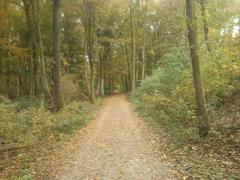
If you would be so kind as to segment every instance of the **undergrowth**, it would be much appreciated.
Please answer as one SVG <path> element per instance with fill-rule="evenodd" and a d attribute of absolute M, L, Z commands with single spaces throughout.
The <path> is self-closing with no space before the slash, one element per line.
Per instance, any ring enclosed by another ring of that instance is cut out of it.
<path fill-rule="evenodd" d="M 3 154 L 0 154 L 0 171 L 5 169 L 1 169 L 1 165 L 4 165 L 10 161 L 14 167 L 15 160 L 20 167 L 18 168 L 16 173 L 10 172 L 10 175 L 16 175 L 17 178 L 20 174 L 21 179 L 31 179 L 35 174 L 28 173 L 29 169 L 29 162 L 26 167 L 26 163 L 29 159 L 38 157 L 41 153 L 50 152 L 65 141 L 67 140 L 67 137 L 72 136 L 77 130 L 86 125 L 90 121 L 94 118 L 99 105 L 94 105 L 87 102 L 76 101 L 71 103 L 59 112 L 54 113 L 48 109 L 47 103 L 39 99 L 24 99 L 24 98 L 12 101 L 2 96 L 0 98 L 0 150 Z M 24 148 L 18 148 L 19 146 Z M 6 173 L 9 173 L 7 170 Z"/>
<path fill-rule="evenodd" d="M 182 48 L 175 48 L 170 53 L 165 55 L 161 60 L 161 64 L 159 68 L 154 71 L 152 75 L 143 80 L 138 88 L 131 94 L 130 98 L 142 112 L 143 111 L 164 127 L 176 142 L 178 144 L 183 144 L 190 141 L 193 142 L 198 142 L 200 139 L 197 129 L 197 121 L 195 109 L 195 96 L 194 92 L 191 68 L 191 62 L 190 58 L 187 54 L 187 50 Z M 232 95 L 240 90 L 240 82 L 235 79 L 240 76 L 239 71 L 240 67 L 240 63 L 233 63 L 227 60 L 227 57 L 219 51 L 215 51 L 208 55 L 202 56 L 203 68 L 202 70 L 204 86 L 207 102 L 209 115 L 214 118 L 214 114 L 218 108 L 224 105 L 225 99 L 232 96 Z M 212 118 L 211 122 L 216 120 Z"/>
<path fill-rule="evenodd" d="M 152 75 L 143 80 L 138 88 L 131 94 L 130 99 L 136 106 L 138 110 L 156 129 L 161 128 L 169 135 L 176 148 L 174 155 L 181 169 L 195 178 L 203 177 L 220 179 L 230 177 L 233 179 L 239 178 L 240 161 L 239 156 L 240 156 L 239 145 L 240 139 L 239 105 L 238 101 L 231 101 L 240 95 L 240 63 L 230 59 L 221 51 L 214 50 L 212 53 L 201 56 L 203 81 L 206 98 L 210 124 L 211 127 L 209 136 L 205 139 L 201 139 L 198 134 L 198 126 L 195 108 L 195 96 L 194 92 L 191 68 L 191 60 L 187 54 L 187 50 L 183 48 L 175 48 L 161 59 L 162 63 L 159 68 L 154 71 Z"/>
<path fill-rule="evenodd" d="M 93 117 L 94 113 L 90 112 L 95 112 L 96 106 L 92 105 L 87 102 L 73 102 L 69 105 L 59 112 L 53 113 L 45 108 L 46 107 L 39 105 L 42 103 L 35 100 L 23 100 L 12 102 L 8 99 L 1 97 L 0 110 L 0 115 L 1 119 L 0 124 L 0 142 L 5 143 L 10 142 L 14 142 L 25 143 L 30 145 L 43 138 L 49 135 L 71 134 L 78 128 L 83 126 L 90 121 Z"/>

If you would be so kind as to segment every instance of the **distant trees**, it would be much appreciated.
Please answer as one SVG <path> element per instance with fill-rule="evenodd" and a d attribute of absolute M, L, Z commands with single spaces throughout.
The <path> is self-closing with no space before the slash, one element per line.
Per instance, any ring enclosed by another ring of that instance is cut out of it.
<path fill-rule="evenodd" d="M 6 95 L 10 98 L 14 98 L 18 97 L 22 95 L 29 94 L 27 80 L 29 77 L 23 67 L 27 64 L 25 60 L 26 60 L 27 53 L 24 47 L 25 44 L 19 47 L 19 40 L 21 37 L 22 33 L 19 33 L 20 25 L 19 30 L 12 25 L 15 23 L 15 19 L 12 18 L 12 13 L 14 10 L 14 6 L 10 6 L 9 1 L 4 0 L 0 2 L 0 85 L 0 94 Z M 17 22 L 21 25 L 21 21 Z"/>
<path fill-rule="evenodd" d="M 29 35 L 28 44 L 30 50 L 29 71 L 29 92 L 30 96 L 35 96 L 36 92 L 37 91 L 43 87 L 46 95 L 47 97 L 51 98 L 51 94 L 48 80 L 46 72 L 45 61 L 43 51 L 42 34 L 40 26 L 40 4 L 39 0 L 33 1 L 35 0 L 23 0 L 23 3 L 26 16 L 27 20 L 28 31 Z"/>
<path fill-rule="evenodd" d="M 163 53 L 157 51 L 156 45 L 158 45 L 159 37 L 163 37 L 162 29 L 156 26 L 160 16 L 157 14 L 153 19 L 154 6 L 151 1 L 132 1 L 127 0 L 119 1 L 113 1 L 109 3 L 105 1 L 92 1 L 78 0 L 60 1 L 63 5 L 61 9 L 62 13 L 61 19 L 63 23 L 61 28 L 54 26 L 54 33 L 52 33 L 52 22 L 54 19 L 54 25 L 58 24 L 56 18 L 52 19 L 52 3 L 55 7 L 55 1 L 27 0 L 22 0 L 23 3 L 13 0 L 14 1 L 3 1 L 1 7 L 5 6 L 11 10 L 8 11 L 10 24 L 7 28 L 8 32 L 3 35 L 9 40 L 8 44 L 14 44 L 10 47 L 16 47 L 12 52 L 9 48 L 1 54 L 2 72 L 4 75 L 3 81 L 9 84 L 8 88 L 12 90 L 8 93 L 13 98 L 22 95 L 32 97 L 38 97 L 43 94 L 46 99 L 53 100 L 55 105 L 60 94 L 62 94 L 61 90 L 61 68 L 64 75 L 74 75 L 82 93 L 88 96 L 93 103 L 95 96 L 111 93 L 116 88 L 126 91 L 134 89 L 145 76 L 150 74 L 155 64 Z M 58 41 L 58 35 L 61 31 L 62 42 Z M 16 66 L 20 69 L 14 74 L 11 69 L 17 70 Z M 60 42 L 60 46 L 56 44 Z M 14 61 L 15 57 L 18 61 Z"/>
<path fill-rule="evenodd" d="M 196 96 L 197 110 L 197 114 L 199 121 L 199 132 L 200 136 L 204 136 L 208 135 L 209 128 L 207 111 L 206 108 L 206 102 L 203 88 L 202 83 L 200 66 L 197 41 L 196 19 L 195 14 L 195 1 L 191 0 L 186 0 L 186 12 L 187 20 L 188 38 L 190 51 L 192 63 L 193 74 L 195 91 Z"/>
<path fill-rule="evenodd" d="M 162 59 L 176 48 L 182 47 L 185 51 L 187 42 L 184 11 L 185 10 L 184 1 L 175 0 L 167 1 L 137 0 L 113 0 L 109 1 L 99 0 L 70 0 L 66 1 L 34 0 L 11 1 L 4 0 L 0 1 L 0 73 L 1 77 L 0 92 L 8 97 L 15 98 L 20 96 L 33 97 L 42 97 L 54 103 L 58 110 L 64 105 L 61 97 L 64 93 L 66 83 L 62 82 L 70 77 L 75 84 L 81 96 L 87 96 L 90 101 L 94 102 L 96 96 L 109 94 L 115 89 L 126 91 L 133 91 L 146 77 L 151 76 L 154 70 L 165 65 Z M 237 0 L 212 1 L 198 0 L 200 6 L 196 11 L 202 17 L 197 21 L 190 16 L 192 11 L 188 12 L 189 34 L 191 53 L 193 57 L 196 87 L 201 98 L 201 80 L 199 60 L 195 39 L 195 27 L 202 25 L 203 30 L 198 32 L 198 38 L 208 50 L 210 55 L 214 53 L 215 47 L 221 47 L 223 52 L 227 52 L 236 59 L 238 53 L 235 41 L 232 36 L 232 30 L 235 25 L 233 21 L 238 17 L 240 4 Z M 193 27 L 190 20 L 194 20 Z M 61 3 L 61 15 L 59 8 Z M 62 23 L 60 28 L 60 19 Z"/>
<path fill-rule="evenodd" d="M 136 88 L 139 83 L 139 81 L 143 80 L 145 78 L 146 64 L 147 34 L 148 28 L 147 30 L 148 12 L 148 4 L 149 4 L 148 0 L 144 0 L 142 1 L 138 0 L 136 1 L 130 0 L 129 3 L 129 13 L 130 33 L 129 33 L 131 40 L 131 45 L 130 49 L 131 55 L 131 89 L 132 91 Z"/>

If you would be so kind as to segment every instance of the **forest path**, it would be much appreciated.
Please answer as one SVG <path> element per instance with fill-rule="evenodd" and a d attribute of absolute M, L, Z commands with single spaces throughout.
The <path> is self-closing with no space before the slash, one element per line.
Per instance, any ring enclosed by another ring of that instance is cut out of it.
<path fill-rule="evenodd" d="M 73 140 L 68 147 L 71 151 L 70 153 L 65 150 L 64 161 L 61 168 L 54 168 L 59 165 L 53 163 L 54 172 L 51 172 L 55 175 L 49 179 L 72 180 L 86 180 L 90 179 L 119 180 L 123 179 L 130 180 L 144 180 L 159 179 L 163 180 L 168 179 L 175 179 L 173 175 L 174 174 L 164 152 L 159 152 L 159 144 L 156 139 L 156 135 L 148 126 L 145 121 L 138 117 L 134 110 L 133 106 L 127 101 L 127 95 L 118 94 L 106 98 L 99 114 L 95 120 L 91 122 L 88 126 L 81 131 L 79 136 L 73 138 Z"/>

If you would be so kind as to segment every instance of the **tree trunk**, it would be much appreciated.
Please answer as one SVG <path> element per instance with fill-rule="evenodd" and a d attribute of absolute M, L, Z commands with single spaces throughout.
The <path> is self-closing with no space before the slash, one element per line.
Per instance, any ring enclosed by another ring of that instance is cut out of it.
<path fill-rule="evenodd" d="M 125 57 L 125 66 L 127 71 L 126 74 L 127 91 L 130 91 L 131 89 L 131 69 L 130 65 L 128 51 L 127 47 L 124 45 L 123 46 L 123 53 Z"/>
<path fill-rule="evenodd" d="M 35 89 L 34 72 L 34 54 L 33 50 L 34 46 L 33 33 L 33 28 L 31 16 L 30 14 L 31 10 L 31 5 L 30 1 L 26 0 L 23 0 L 24 8 L 27 19 L 27 22 L 29 34 L 29 41 L 30 51 L 29 68 L 29 88 L 28 93 L 30 97 L 34 96 L 35 94 Z"/>
<path fill-rule="evenodd" d="M 94 37 L 94 24 L 95 12 L 94 5 L 92 1 L 83 0 L 84 6 L 85 6 L 86 16 L 85 29 L 86 39 L 86 43 L 88 59 L 89 63 L 90 73 L 89 88 L 90 86 L 89 93 L 89 99 L 93 104 L 95 101 L 95 79 L 94 75 L 95 75 L 94 65 L 95 59 L 94 47 L 95 42 Z"/>
<path fill-rule="evenodd" d="M 94 77 L 94 62 L 93 47 L 92 40 L 91 25 L 88 26 L 90 26 L 88 30 L 89 31 L 88 34 L 87 46 L 88 52 L 89 63 L 90 69 L 90 92 L 89 97 L 91 102 L 94 103 L 95 99 Z M 91 23 L 90 21 L 89 23 Z"/>
<path fill-rule="evenodd" d="M 197 115 L 199 119 L 199 134 L 202 138 L 208 135 L 209 130 L 208 117 L 207 113 L 206 106 L 205 96 L 203 90 L 201 77 L 200 66 L 199 57 L 197 47 L 197 37 L 196 22 L 194 10 L 194 0 L 186 0 L 186 11 L 187 21 L 188 35 L 189 45 L 192 63 L 193 74 L 195 91 L 196 97 L 197 111 Z"/>
<path fill-rule="evenodd" d="M 60 44 L 61 44 L 60 29 L 60 1 L 62 0 L 54 0 L 53 9 L 54 7 L 53 14 L 53 39 L 54 37 L 53 42 L 54 42 L 53 46 L 54 64 L 54 101 L 55 107 L 57 110 L 61 109 L 64 105 L 62 96 L 61 91 L 61 60 L 60 53 L 61 49 Z"/>
<path fill-rule="evenodd" d="M 134 22 L 133 17 L 134 15 L 133 10 L 134 12 L 133 7 L 132 3 L 133 4 L 132 0 L 130 2 L 130 23 L 131 39 L 131 48 L 132 64 L 132 77 L 131 81 L 132 86 L 131 90 L 134 91 L 136 87 L 136 44 L 135 40 L 136 41 L 134 33 Z"/>
<path fill-rule="evenodd" d="M 145 56 L 146 52 L 145 54 L 146 49 L 145 45 L 146 47 L 146 33 L 144 29 L 143 31 L 143 39 L 142 54 L 142 70 L 141 77 L 142 75 L 141 79 L 142 81 L 145 77 L 145 71 L 146 61 Z"/>
<path fill-rule="evenodd" d="M 46 96 L 50 99 L 51 99 L 51 93 L 47 78 L 47 75 L 45 66 L 45 62 L 44 58 L 43 49 L 42 36 L 40 26 L 40 11 L 39 0 L 36 0 L 36 10 L 37 8 L 36 15 L 36 24 L 38 40 L 39 56 L 41 71 L 41 77 L 42 81 Z"/>
<path fill-rule="evenodd" d="M 208 51 L 211 52 L 211 44 L 209 38 L 209 29 L 206 13 L 206 8 L 205 3 L 206 5 L 205 1 L 206 2 L 205 0 L 200 0 L 201 9 L 201 13 L 203 24 L 204 32 L 204 36 L 207 48 Z"/>
<path fill-rule="evenodd" d="M 4 67 L 2 57 L 2 53 L 0 50 L 0 83 L 1 81 L 0 86 L 0 94 L 4 94 L 5 93 L 4 90 L 4 83 L 5 85 L 4 78 L 4 70 L 3 65 Z"/>
<path fill-rule="evenodd" d="M 36 1 L 32 0 L 29 0 L 30 8 L 30 13 L 32 28 L 31 35 L 32 33 L 33 45 L 33 56 L 34 76 L 34 93 L 36 96 L 39 92 L 41 86 L 40 82 L 40 54 L 38 44 L 37 32 L 36 21 L 37 20 L 36 13 Z"/>
<path fill-rule="evenodd" d="M 0 19 L 0 23 L 3 28 L 1 32 L 0 33 L 0 39 L 4 39 L 6 38 L 5 35 L 6 31 L 5 27 L 6 28 L 8 23 L 7 22 L 7 12 L 8 10 L 6 1 L 5 0 L 0 2 L 0 10 L 2 17 Z M 7 92 L 5 91 L 6 81 L 5 82 L 6 77 L 4 71 L 4 66 L 5 68 L 4 64 L 5 65 L 3 60 L 4 56 L 4 50 L 0 48 L 0 83 L 1 81 L 0 86 L 0 94 L 4 94 Z"/>
<path fill-rule="evenodd" d="M 104 77 L 104 73 L 105 75 L 104 70 L 104 59 L 106 58 L 105 53 L 106 49 L 105 51 L 105 47 L 104 46 L 103 51 L 100 56 L 99 61 L 100 59 L 100 95 L 103 96 L 105 95 L 104 88 L 105 90 L 104 83 L 105 85 L 104 81 L 105 83 Z"/>
<path fill-rule="evenodd" d="M 146 0 L 146 10 L 142 10 L 143 12 L 143 29 L 142 27 L 143 35 L 142 51 L 142 68 L 141 79 L 142 81 L 145 77 L 146 61 L 146 45 L 147 33 L 146 24 L 147 20 L 148 8 L 148 0 Z M 141 5 L 144 6 L 144 5 L 145 4 Z"/>

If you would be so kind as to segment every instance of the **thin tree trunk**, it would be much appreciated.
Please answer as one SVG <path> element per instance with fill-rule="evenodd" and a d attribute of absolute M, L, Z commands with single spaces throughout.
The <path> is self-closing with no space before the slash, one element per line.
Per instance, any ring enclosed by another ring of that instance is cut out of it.
<path fill-rule="evenodd" d="M 101 90 L 100 88 L 101 94 L 99 95 L 104 96 L 105 95 L 104 86 L 104 77 L 102 76 L 100 80 L 101 82 Z"/>
<path fill-rule="evenodd" d="M 103 54 L 101 54 L 101 56 L 99 60 L 100 60 L 100 95 L 103 96 L 105 95 L 104 88 L 104 66 L 103 62 L 104 64 L 103 60 L 105 56 L 104 57 L 104 53 L 105 49 L 103 50 Z"/>
<path fill-rule="evenodd" d="M 41 31 L 40 26 L 40 11 L 39 0 L 36 0 L 36 4 L 37 4 L 36 8 L 37 10 L 36 15 L 37 13 L 36 17 L 37 15 L 36 20 L 37 18 L 36 23 L 37 28 L 38 40 L 39 54 L 41 70 L 42 74 L 41 74 L 42 76 L 42 80 L 45 91 L 46 94 L 49 99 L 51 99 L 51 93 L 47 78 L 47 74 L 46 72 L 44 56 L 43 51 L 43 47 Z"/>
<path fill-rule="evenodd" d="M 33 37 L 33 29 L 32 20 L 30 15 L 31 9 L 31 5 L 30 1 L 26 0 L 23 0 L 24 8 L 27 19 L 27 22 L 29 34 L 29 39 L 30 51 L 29 68 L 29 92 L 28 92 L 31 97 L 35 95 L 35 90 L 34 73 L 34 57 L 33 52 L 34 54 L 33 45 L 34 42 Z"/>
<path fill-rule="evenodd" d="M 207 48 L 208 51 L 211 52 L 211 44 L 209 38 L 209 29 L 206 13 L 206 8 L 205 4 L 206 6 L 206 1 L 204 0 L 200 0 L 201 9 L 201 13 L 203 24 L 204 32 L 204 36 Z"/>
<path fill-rule="evenodd" d="M 53 52 L 54 56 L 54 103 L 57 110 L 61 109 L 64 105 L 62 96 L 61 91 L 61 60 L 60 53 L 61 49 L 60 45 L 61 43 L 60 30 L 60 1 L 62 0 L 54 0 L 54 5 L 53 3 L 54 8 L 53 15 L 53 29 L 54 35 L 53 33 L 54 40 L 53 38 L 54 46 Z"/>
<path fill-rule="evenodd" d="M 104 67 L 104 63 L 103 59 L 104 61 L 103 57 L 104 58 L 103 56 L 100 60 L 100 95 L 103 96 L 105 95 L 105 77 L 104 79 L 105 75 Z"/>
<path fill-rule="evenodd" d="M 5 93 L 4 90 L 4 83 L 5 85 L 4 79 L 4 75 L 3 71 L 4 73 L 3 62 L 2 57 L 2 53 L 0 50 L 0 83 L 1 81 L 0 86 L 0 94 L 4 94 Z"/>
<path fill-rule="evenodd" d="M 89 81 L 88 68 L 90 66 L 86 65 L 87 62 L 84 56 L 84 75 L 87 88 L 87 94 L 89 97 L 90 91 L 90 85 Z M 85 30 L 83 37 L 83 53 L 85 56 L 87 44 L 86 40 L 87 42 L 86 36 L 87 32 L 86 31 L 86 27 Z"/>
<path fill-rule="evenodd" d="M 133 4 L 132 0 L 130 0 L 130 23 L 131 39 L 131 48 L 132 64 L 132 81 L 131 79 L 132 83 L 131 82 L 132 86 L 131 90 L 134 91 L 136 87 L 136 44 L 135 40 L 136 41 L 134 33 L 134 30 L 135 26 L 134 28 L 133 11 L 133 7 L 132 2 Z"/>
<path fill-rule="evenodd" d="M 37 22 L 36 11 L 36 1 L 32 0 L 29 0 L 30 6 L 30 12 L 32 28 L 32 32 L 31 32 L 33 40 L 33 52 L 34 62 L 33 60 L 34 66 L 34 77 L 35 91 L 35 95 L 38 94 L 41 86 L 40 82 L 40 68 L 39 70 L 40 64 L 40 54 L 38 44 L 37 31 L 36 20 Z"/>
<path fill-rule="evenodd" d="M 146 21 L 148 10 L 148 0 L 146 0 L 146 8 L 145 12 L 143 11 L 144 16 L 143 19 L 144 17 L 143 28 L 143 39 L 142 54 L 142 71 L 141 75 L 142 75 L 141 79 L 142 81 L 145 77 L 146 61 L 146 43 L 147 35 L 146 30 L 147 32 L 146 27 Z"/>
<path fill-rule="evenodd" d="M 208 135 L 209 128 L 207 111 L 206 108 L 206 104 L 204 92 L 203 90 L 201 77 L 200 66 L 199 57 L 197 47 L 197 37 L 196 22 L 194 10 L 194 0 L 186 0 L 186 7 L 187 23 L 188 35 L 189 45 L 192 63 L 193 74 L 195 91 L 196 97 L 197 111 L 197 115 L 199 119 L 199 135 L 203 137 Z"/>
<path fill-rule="evenodd" d="M 6 93 L 5 90 L 6 83 L 5 81 L 4 66 L 5 68 L 3 59 L 4 57 L 4 50 L 2 49 L 0 49 L 0 83 L 1 81 L 0 86 L 0 94 L 4 94 Z M 8 22 L 7 24 L 8 19 L 7 16 L 7 12 L 8 10 L 6 1 L 5 0 L 0 2 L 0 10 L 3 14 L 0 20 L 0 22 L 3 27 L 7 27 Z M 0 35 L 0 39 L 1 38 L 5 39 L 6 33 L 6 32 L 5 28 L 4 28 Z"/>
<path fill-rule="evenodd" d="M 88 70 L 86 65 L 86 61 L 84 61 L 84 74 L 86 82 L 87 88 L 87 92 L 89 97 L 90 90 L 90 86 L 89 79 Z"/>
<path fill-rule="evenodd" d="M 128 87 L 127 91 L 131 90 L 131 73 L 130 62 L 128 61 L 130 61 L 128 57 L 129 57 L 128 54 L 127 48 L 124 44 L 123 46 L 123 52 L 126 58 L 125 62 L 125 66 L 127 70 L 126 78 L 128 86 L 127 84 L 127 88 Z"/>
<path fill-rule="evenodd" d="M 143 39 L 142 54 L 142 71 L 141 75 L 142 75 L 141 79 L 142 81 L 145 77 L 145 71 L 146 61 L 145 57 L 146 43 L 146 33 L 144 29 L 143 32 L 144 30 Z"/>
<path fill-rule="evenodd" d="M 95 59 L 94 50 L 94 14 L 95 16 L 94 8 L 92 3 L 94 3 L 91 1 L 83 0 L 83 1 L 87 15 L 86 13 L 86 22 L 85 27 L 86 37 L 86 41 L 87 53 L 89 62 L 90 72 L 90 80 L 89 84 L 90 88 L 89 94 L 89 98 L 92 104 L 93 103 L 95 102 L 95 85 L 94 80 L 95 82 L 94 75 L 95 75 L 94 68 L 94 57 Z"/>

